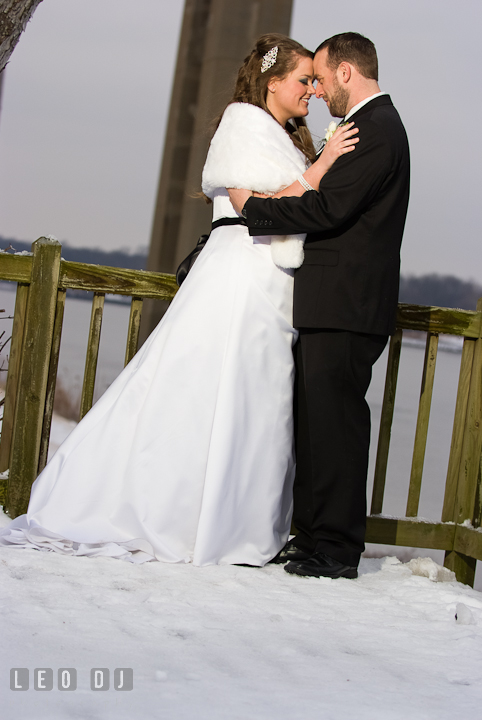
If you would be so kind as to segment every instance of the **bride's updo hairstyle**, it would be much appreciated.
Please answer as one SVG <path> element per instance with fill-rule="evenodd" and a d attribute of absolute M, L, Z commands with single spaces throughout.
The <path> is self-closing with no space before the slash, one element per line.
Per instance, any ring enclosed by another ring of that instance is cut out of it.
<path fill-rule="evenodd" d="M 270 33 L 261 36 L 257 41 L 254 49 L 245 59 L 239 71 L 233 95 L 229 103 L 240 102 L 249 103 L 261 108 L 271 115 L 267 105 L 268 85 L 273 78 L 282 80 L 295 69 L 301 58 L 313 58 L 314 54 L 296 41 L 282 34 Z M 317 158 L 311 135 L 303 118 L 293 118 L 297 129 L 289 135 L 296 147 L 302 151 L 309 160 L 313 162 Z M 262 73 L 261 68 L 264 56 L 277 45 L 278 48 L 276 62 Z"/>

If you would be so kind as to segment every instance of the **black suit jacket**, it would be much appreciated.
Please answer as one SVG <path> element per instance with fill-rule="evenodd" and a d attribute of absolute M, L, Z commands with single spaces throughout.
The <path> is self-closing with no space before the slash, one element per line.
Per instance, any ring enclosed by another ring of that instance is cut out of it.
<path fill-rule="evenodd" d="M 337 329 L 386 335 L 394 332 L 399 286 L 400 249 L 408 204 L 410 167 L 408 142 L 402 122 L 388 95 L 370 101 L 351 117 L 359 129 L 359 142 L 354 151 L 339 158 L 322 180 L 318 192 L 309 191 L 299 198 L 266 199 L 250 198 L 245 207 L 250 235 L 289 234 L 307 232 L 304 264 L 295 272 L 294 309 L 294 323 L 296 327 Z"/>

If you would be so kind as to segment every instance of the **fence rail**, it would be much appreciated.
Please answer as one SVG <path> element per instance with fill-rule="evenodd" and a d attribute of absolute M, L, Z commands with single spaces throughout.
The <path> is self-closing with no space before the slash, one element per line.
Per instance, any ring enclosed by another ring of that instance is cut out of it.
<path fill-rule="evenodd" d="M 482 442 L 482 303 L 481 299 L 475 311 L 399 304 L 396 332 L 390 342 L 370 514 L 367 520 L 367 542 L 445 550 L 445 565 L 454 570 L 459 580 L 473 585 L 477 559 L 482 561 L 482 528 L 481 456 Z M 61 260 L 61 244 L 48 238 L 41 238 L 34 243 L 32 256 L 0 254 L 0 279 L 17 282 L 17 290 L 0 447 L 0 472 L 8 471 L 8 480 L 0 480 L 0 500 L 11 517 L 24 513 L 28 505 L 32 483 L 45 465 L 47 457 L 67 288 L 94 292 L 81 401 L 80 418 L 92 407 L 105 294 L 118 294 L 132 297 L 124 363 L 129 362 L 137 350 L 143 298 L 171 300 L 178 291 L 174 276 L 157 273 L 91 265 Z M 441 521 L 422 521 L 417 519 L 439 338 L 440 334 L 459 335 L 464 339 Z M 427 333 L 427 339 L 406 512 L 400 519 L 382 515 L 403 330 L 419 330 Z"/>

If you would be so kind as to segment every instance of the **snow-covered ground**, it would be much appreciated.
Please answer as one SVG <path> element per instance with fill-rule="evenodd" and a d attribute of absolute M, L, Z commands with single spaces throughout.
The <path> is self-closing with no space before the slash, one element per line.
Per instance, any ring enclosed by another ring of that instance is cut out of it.
<path fill-rule="evenodd" d="M 478 717 L 482 701 L 482 594 L 454 581 L 450 573 L 427 558 L 405 564 L 393 558 L 362 558 L 358 580 L 307 579 L 286 574 L 280 565 L 261 569 L 233 566 L 197 567 L 156 563 L 136 565 L 111 559 L 74 557 L 13 548 L 0 549 L 1 666 L 2 688 L 0 716 L 6 720 L 91 720 L 235 720 L 442 720 L 457 717 Z M 125 692 L 112 688 L 115 668 L 133 668 L 134 690 Z M 77 669 L 77 689 L 68 693 L 58 689 L 57 674 L 60 667 Z M 54 417 L 50 450 L 54 451 L 76 423 Z M 109 668 L 111 685 L 108 691 L 91 690 L 90 676 L 92 668 Z M 29 669 L 30 689 L 26 691 L 9 690 L 11 668 Z M 34 669 L 53 669 L 53 690 L 40 691 L 34 689 Z M 0 526 L 10 521 L 0 512 Z"/>
<path fill-rule="evenodd" d="M 8 720 L 65 720 L 69 718 L 113 720 L 227 720 L 346 720 L 421 720 L 479 716 L 482 699 L 482 594 L 447 578 L 430 559 L 405 565 L 394 558 L 362 559 L 358 580 L 307 579 L 288 575 L 281 566 L 269 565 L 262 569 L 233 566 L 198 567 L 155 563 L 136 565 L 112 559 L 74 557 L 14 548 L 0 550 L 2 641 L 2 717 Z M 23 692 L 9 690 L 10 668 L 29 668 L 31 689 Z M 133 668 L 134 689 L 126 693 L 112 688 L 115 668 Z M 68 693 L 57 689 L 58 668 L 76 668 L 78 689 Z M 53 668 L 54 688 L 50 692 L 33 689 L 34 668 Z M 90 670 L 107 667 L 111 674 L 111 689 L 103 691 L 90 690 Z M 430 575 L 432 579 L 414 574 L 412 570 Z"/>
<path fill-rule="evenodd" d="M 48 458 L 50 459 L 77 424 L 75 421 L 69 420 L 61 416 L 54 412 L 53 414 L 51 428 Z"/>

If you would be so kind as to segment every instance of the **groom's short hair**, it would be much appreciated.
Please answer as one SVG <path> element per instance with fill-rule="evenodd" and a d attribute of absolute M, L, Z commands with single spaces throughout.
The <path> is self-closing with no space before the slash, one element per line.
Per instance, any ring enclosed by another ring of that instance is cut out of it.
<path fill-rule="evenodd" d="M 341 62 L 347 62 L 355 66 L 361 75 L 369 79 L 378 80 L 378 62 L 376 50 L 373 42 L 359 33 L 351 32 L 348 32 L 335 35 L 321 43 L 315 51 L 315 55 L 320 51 L 327 48 L 327 61 L 328 67 L 333 70 L 337 69 Z"/>

